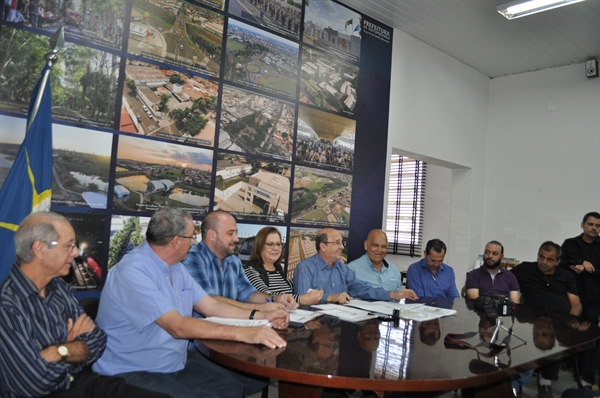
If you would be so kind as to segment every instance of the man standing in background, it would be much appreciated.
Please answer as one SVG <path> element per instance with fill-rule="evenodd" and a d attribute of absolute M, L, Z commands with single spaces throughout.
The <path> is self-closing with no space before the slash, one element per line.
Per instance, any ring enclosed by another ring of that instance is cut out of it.
<path fill-rule="evenodd" d="M 571 238 L 565 240 L 562 245 L 563 254 L 560 266 L 567 270 L 571 270 L 575 277 L 577 288 L 583 309 L 581 316 L 591 322 L 597 322 L 600 314 L 600 214 L 596 212 L 590 212 L 585 215 L 581 224 L 583 233 L 578 236 Z"/>

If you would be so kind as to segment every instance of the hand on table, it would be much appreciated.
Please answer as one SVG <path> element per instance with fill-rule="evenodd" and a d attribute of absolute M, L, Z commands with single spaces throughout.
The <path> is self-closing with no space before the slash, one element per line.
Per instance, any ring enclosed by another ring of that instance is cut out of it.
<path fill-rule="evenodd" d="M 343 292 L 336 294 L 332 294 L 327 297 L 327 302 L 331 303 L 344 304 L 352 300 L 353 299 L 349 294 L 345 292 Z"/>
<path fill-rule="evenodd" d="M 317 290 L 311 289 L 307 292 L 307 293 L 300 296 L 300 301 L 301 305 L 310 305 L 319 303 L 324 293 L 323 289 L 322 288 Z"/>

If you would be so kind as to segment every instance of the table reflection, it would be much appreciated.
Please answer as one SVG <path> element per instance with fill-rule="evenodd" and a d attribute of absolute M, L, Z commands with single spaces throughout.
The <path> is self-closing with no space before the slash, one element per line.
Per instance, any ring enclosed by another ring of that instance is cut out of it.
<path fill-rule="evenodd" d="M 502 380 L 527 370 L 551 363 L 562 356 L 569 356 L 594 346 L 600 332 L 598 326 L 567 314 L 558 314 L 544 309 L 516 306 L 513 316 L 505 316 L 498 321 L 473 310 L 472 304 L 462 299 L 450 300 L 428 299 L 427 303 L 457 310 L 457 315 L 421 322 L 401 319 L 397 327 L 391 322 L 372 320 L 361 323 L 351 323 L 324 316 L 308 323 L 302 328 L 290 328 L 283 334 L 289 344 L 285 349 L 275 350 L 239 343 L 210 340 L 203 341 L 211 349 L 211 357 L 220 363 L 257 374 L 297 383 L 336 387 L 361 388 L 387 390 L 430 391 L 470 387 Z M 443 338 L 449 334 L 465 334 L 465 341 L 471 348 L 448 347 Z M 499 344 L 504 341 L 507 345 L 499 349 L 488 346 L 491 340 Z"/>

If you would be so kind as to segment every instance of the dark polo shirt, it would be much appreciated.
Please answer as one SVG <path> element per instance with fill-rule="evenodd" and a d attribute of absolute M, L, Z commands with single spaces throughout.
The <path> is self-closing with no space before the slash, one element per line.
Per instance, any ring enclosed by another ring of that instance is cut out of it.
<path fill-rule="evenodd" d="M 468 273 L 465 287 L 466 290 L 473 289 L 479 289 L 479 296 L 487 297 L 491 297 L 491 295 L 502 295 L 509 298 L 509 291 L 519 291 L 519 285 L 516 277 L 512 273 L 500 268 L 494 279 L 492 277 L 487 269 L 484 265 Z"/>

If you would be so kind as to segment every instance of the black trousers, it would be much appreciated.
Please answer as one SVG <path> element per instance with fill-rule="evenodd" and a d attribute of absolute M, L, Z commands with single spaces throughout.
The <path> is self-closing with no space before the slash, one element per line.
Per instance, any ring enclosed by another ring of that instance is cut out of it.
<path fill-rule="evenodd" d="M 125 380 L 119 377 L 106 376 L 102 376 L 90 370 L 86 370 L 76 376 L 69 389 L 53 393 L 46 396 L 53 398 L 129 398 L 133 397 L 156 398 L 172 398 L 169 394 L 151 391 L 132 385 L 126 383 Z"/>

